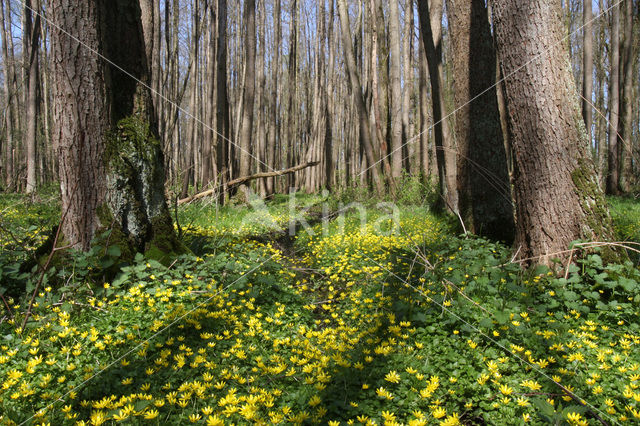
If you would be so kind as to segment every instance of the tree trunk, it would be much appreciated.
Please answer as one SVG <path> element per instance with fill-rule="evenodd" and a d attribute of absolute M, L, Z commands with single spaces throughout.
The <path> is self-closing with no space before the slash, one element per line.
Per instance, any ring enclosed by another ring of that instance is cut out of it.
<path fill-rule="evenodd" d="M 168 254 L 184 250 L 176 238 L 164 195 L 164 163 L 156 126 L 150 92 L 146 86 L 149 81 L 139 7 L 136 3 L 110 3 L 105 0 L 80 2 L 61 0 L 51 4 L 52 31 L 51 35 L 54 107 L 54 137 L 59 141 L 62 210 L 66 215 L 62 226 L 65 240 L 73 246 L 87 250 L 98 228 L 112 228 L 123 238 L 118 240 L 133 251 L 143 251 L 162 262 L 168 260 Z M 127 74 L 113 66 L 106 66 L 95 53 L 99 52 L 124 68 Z M 80 47 L 67 33 L 76 34 L 94 51 Z M 107 34 L 100 33 L 102 28 L 110 28 Z"/>
<path fill-rule="evenodd" d="M 66 32 L 80 36 L 84 44 L 94 51 L 101 50 L 99 1 L 86 1 L 60 0 L 49 5 L 49 12 L 53 24 L 51 30 L 51 58 L 54 83 L 52 87 L 54 124 L 53 139 L 58 141 L 60 168 L 60 183 L 62 199 L 62 210 L 66 215 L 61 227 L 66 241 L 78 248 L 88 250 L 95 231 L 99 228 L 98 208 L 103 205 L 106 193 L 104 160 L 105 136 L 109 127 L 109 111 L 106 96 L 105 68 L 102 61 L 91 51 L 82 47 L 73 39 L 67 36 Z"/>
<path fill-rule="evenodd" d="M 250 154 L 253 138 L 252 138 L 255 85 L 256 35 L 255 0 L 245 0 L 244 5 L 245 8 L 243 21 L 244 29 L 245 65 L 242 102 L 243 108 L 240 133 L 239 172 L 239 176 L 246 176 L 250 174 L 251 160 Z M 248 189 L 244 184 L 239 187 L 248 196 Z"/>
<path fill-rule="evenodd" d="M 6 111 L 4 115 L 5 135 L 4 146 L 4 171 L 4 179 L 7 189 L 11 190 L 14 184 L 13 154 L 14 140 L 14 116 L 17 112 L 15 106 L 15 98 L 17 94 L 13 91 L 11 82 L 15 80 L 15 71 L 13 59 L 9 54 L 9 39 L 11 38 L 10 27 L 10 10 L 5 11 L 4 2 L 0 0 L 0 22 L 1 26 L 3 70 L 4 71 L 3 86 L 5 97 L 6 107 Z"/>
<path fill-rule="evenodd" d="M 270 116 L 270 122 L 268 141 L 268 158 L 267 162 L 272 169 L 276 169 L 276 147 L 278 143 L 279 126 L 278 123 L 278 102 L 279 96 L 278 75 L 280 64 L 280 53 L 282 33 L 281 24 L 281 0 L 274 0 L 273 16 L 272 19 L 275 25 L 274 32 L 274 39 L 272 63 L 271 75 Z M 275 177 L 266 178 L 267 195 L 271 195 L 276 191 Z"/>
<path fill-rule="evenodd" d="M 429 96 L 427 82 L 427 75 L 428 73 L 424 45 L 420 38 L 419 47 L 418 63 L 419 71 L 419 83 L 418 88 L 420 125 L 419 130 L 420 168 L 423 182 L 427 183 L 431 176 L 431 168 L 429 144 L 430 126 L 429 102 L 428 100 Z"/>
<path fill-rule="evenodd" d="M 457 186 L 459 197 L 459 211 L 469 230 L 477 234 L 509 243 L 513 241 L 515 229 L 510 185 L 495 84 L 496 72 L 496 60 L 486 7 L 483 0 L 447 0 L 447 7 L 453 51 L 453 74 L 455 90 L 456 122 L 456 131 L 458 151 L 457 166 Z"/>
<path fill-rule="evenodd" d="M 382 195 L 384 191 L 384 184 L 381 178 L 378 164 L 372 144 L 372 139 L 369 126 L 369 114 L 366 108 L 362 91 L 362 87 L 357 69 L 356 60 L 351 39 L 351 33 L 347 6 L 345 0 L 338 0 L 338 6 L 340 18 L 342 39 L 345 58 L 351 89 L 354 99 L 360 125 L 360 136 L 373 178 L 375 187 L 378 195 Z"/>
<path fill-rule="evenodd" d="M 609 118 L 608 149 L 608 168 L 606 182 L 606 190 L 608 194 L 618 194 L 619 172 L 618 139 L 620 93 L 619 81 L 620 73 L 620 15 L 619 10 L 620 6 L 617 2 L 613 7 L 612 12 L 612 27 L 610 36 L 611 40 L 611 68 L 609 73 L 610 79 L 609 92 Z"/>
<path fill-rule="evenodd" d="M 516 164 L 514 182 L 517 215 L 516 244 L 521 258 L 532 258 L 532 263 L 552 264 L 552 258 L 561 257 L 571 242 L 580 239 L 609 240 L 612 236 L 612 225 L 605 199 L 597 181 L 579 105 L 575 97 L 576 89 L 564 43 L 565 31 L 561 24 L 560 0 L 535 0 L 524 2 L 517 0 L 493 0 L 492 5 L 493 22 L 497 41 L 496 45 L 505 77 L 506 96 Z M 609 252 L 609 260 L 616 258 L 615 253 Z"/>
<path fill-rule="evenodd" d="M 592 21 L 593 17 L 592 12 L 592 0 L 583 0 L 583 50 L 584 48 L 583 60 L 582 113 L 585 122 L 587 134 L 591 142 L 593 120 L 593 108 L 591 103 L 593 90 L 593 34 Z"/>
<path fill-rule="evenodd" d="M 413 8 L 413 0 L 405 0 L 404 27 L 403 52 L 403 87 L 402 126 L 403 134 L 402 138 L 403 150 L 403 154 L 405 161 L 404 167 L 409 173 L 414 173 L 415 164 L 419 161 L 416 157 L 416 145 L 412 139 L 412 134 L 410 122 L 410 116 L 412 97 L 412 92 L 415 88 L 414 77 L 414 71 L 412 64 L 413 55 L 412 55 L 414 19 Z"/>
<path fill-rule="evenodd" d="M 391 164 L 392 180 L 397 181 L 402 175 L 403 156 L 402 147 L 402 102 L 401 75 L 401 59 L 399 19 L 399 1 L 389 1 L 389 28 L 390 58 L 390 79 L 391 103 L 390 108 L 391 130 Z"/>
<path fill-rule="evenodd" d="M 39 13 L 33 18 L 32 9 L 39 10 L 39 6 L 38 2 L 32 4 L 31 0 L 25 0 L 25 5 L 24 9 L 26 25 L 24 29 L 23 40 L 24 63 L 26 74 L 26 79 L 25 83 L 26 89 L 26 127 L 24 137 L 24 143 L 27 153 L 27 168 L 26 193 L 32 193 L 36 188 L 37 159 L 36 156 L 37 132 L 39 97 L 39 58 L 40 30 L 41 30 Z"/>
<path fill-rule="evenodd" d="M 625 0 L 623 4 L 625 5 L 624 22 L 624 37 L 622 41 L 620 62 L 620 67 L 622 82 L 622 87 L 620 103 L 620 113 L 618 151 L 621 155 L 619 178 L 619 183 L 618 187 L 620 192 L 624 193 L 629 192 L 632 175 L 632 160 L 633 152 L 632 145 L 633 141 L 632 136 L 632 124 L 634 95 L 633 97 L 634 64 L 633 60 L 634 32 L 633 4 L 632 0 Z"/>
<path fill-rule="evenodd" d="M 441 34 L 442 0 L 434 0 L 432 1 L 418 1 L 419 18 L 422 38 L 425 49 L 431 85 L 433 117 L 434 125 L 434 135 L 438 173 L 438 185 L 440 198 L 436 207 L 441 208 L 445 203 L 453 212 L 457 211 L 458 205 L 455 176 L 455 152 L 451 152 L 453 147 L 451 134 L 446 116 L 446 107 L 444 99 L 444 84 L 442 60 L 442 38 Z"/>

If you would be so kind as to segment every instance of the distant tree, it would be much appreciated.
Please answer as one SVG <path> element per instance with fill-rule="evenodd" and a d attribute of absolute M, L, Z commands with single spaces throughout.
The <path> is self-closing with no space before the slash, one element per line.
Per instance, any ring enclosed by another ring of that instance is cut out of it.
<path fill-rule="evenodd" d="M 593 68 L 594 64 L 593 53 L 592 0 L 584 0 L 583 15 L 583 47 L 584 51 L 583 56 L 583 74 L 582 97 L 582 114 L 585 122 L 587 134 L 591 140 L 593 120 L 593 108 L 591 103 L 593 88 Z"/>
<path fill-rule="evenodd" d="M 181 244 L 177 241 L 165 199 L 163 158 L 150 92 L 146 86 L 150 81 L 146 59 L 139 4 L 135 2 L 112 2 L 105 0 L 61 0 L 50 3 L 53 89 L 54 139 L 59 147 L 60 179 L 64 220 L 61 224 L 65 242 L 87 251 L 98 229 L 111 229 L 122 238 L 113 240 L 133 251 L 145 251 L 163 260 L 169 253 L 182 250 Z M 109 58 L 121 68 L 107 65 L 95 52 Z"/>
<path fill-rule="evenodd" d="M 433 128 L 437 162 L 439 193 L 440 197 L 438 203 L 441 208 L 445 203 L 453 212 L 458 210 L 458 200 L 455 173 L 456 173 L 456 161 L 451 132 L 447 118 L 444 94 L 444 85 L 442 51 L 442 22 L 443 0 L 420 0 L 418 4 L 419 18 L 421 34 L 427 62 L 431 87 L 433 119 Z"/>
<path fill-rule="evenodd" d="M 349 83 L 354 97 L 359 123 L 360 136 L 365 154 L 371 170 L 375 187 L 378 194 L 384 194 L 384 184 L 379 169 L 378 160 L 373 147 L 373 140 L 369 124 L 369 112 L 364 102 L 363 91 L 360 76 L 357 69 L 356 60 L 351 35 L 350 22 L 348 12 L 348 8 L 345 0 L 338 0 L 338 5 L 341 27 L 342 40 L 347 71 L 349 78 Z"/>
<path fill-rule="evenodd" d="M 534 263 L 550 263 L 576 239 L 610 240 L 612 236 L 612 224 L 604 196 L 597 179 L 582 118 L 564 39 L 566 31 L 562 25 L 560 0 L 493 0 L 491 4 L 498 52 L 505 78 L 506 95 L 515 161 L 514 189 L 516 201 L 517 223 L 515 245 L 521 258 L 535 258 Z M 610 252 L 610 258 L 614 258 L 616 253 Z"/>

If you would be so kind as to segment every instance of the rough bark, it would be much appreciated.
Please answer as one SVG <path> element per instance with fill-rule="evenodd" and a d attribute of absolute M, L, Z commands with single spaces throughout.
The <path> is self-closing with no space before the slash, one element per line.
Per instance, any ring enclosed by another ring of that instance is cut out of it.
<path fill-rule="evenodd" d="M 137 3 L 101 0 L 82 2 L 61 0 L 50 5 L 53 23 L 51 36 L 54 85 L 54 137 L 59 140 L 62 204 L 67 220 L 62 224 L 65 240 L 75 247 L 87 250 L 98 228 L 111 228 L 123 238 L 119 242 L 136 251 L 142 251 L 163 262 L 169 254 L 184 250 L 176 238 L 164 195 L 164 164 L 150 92 L 147 87 L 149 79 L 139 7 Z M 108 66 L 91 51 L 80 46 L 64 32 L 82 35 L 83 42 L 124 68 L 130 75 L 113 66 Z M 101 32 L 105 28 L 110 28 L 108 33 Z"/>
<path fill-rule="evenodd" d="M 374 183 L 377 192 L 380 196 L 384 191 L 384 185 L 380 173 L 372 143 L 372 138 L 369 126 L 369 115 L 364 100 L 360 78 L 358 73 L 352 40 L 347 6 L 345 0 L 338 0 L 338 5 L 341 27 L 342 40 L 346 65 L 349 76 L 349 81 L 356 108 L 359 121 L 360 135 L 367 160 L 370 165 Z"/>
<path fill-rule="evenodd" d="M 58 148 L 62 209 L 67 219 L 61 224 L 66 241 L 81 249 L 88 249 L 95 232 L 100 225 L 97 212 L 105 197 L 104 137 L 109 127 L 109 116 L 105 90 L 106 85 L 103 64 L 97 56 L 66 35 L 63 31 L 82 36 L 83 43 L 98 52 L 101 47 L 101 42 L 99 5 L 97 1 L 78 2 L 70 0 L 60 0 L 49 5 L 49 15 L 54 24 L 51 29 L 52 71 L 54 83 L 52 87 L 54 124 L 53 137 L 57 142 Z"/>
<path fill-rule="evenodd" d="M 511 192 L 496 89 L 496 60 L 486 7 L 483 0 L 446 0 L 453 52 L 452 58 L 456 114 L 456 133 L 458 150 L 457 165 L 457 186 L 459 197 L 459 213 L 470 231 L 477 234 L 509 243 L 513 241 L 515 229 Z"/>
<path fill-rule="evenodd" d="M 521 258 L 533 258 L 532 263 L 552 264 L 552 258 L 561 257 L 572 241 L 579 239 L 609 240 L 612 236 L 612 225 L 603 193 L 598 184 L 579 105 L 575 95 L 576 89 L 570 66 L 566 45 L 562 41 L 566 33 L 561 24 L 560 0 L 535 0 L 527 2 L 516 0 L 493 0 L 492 5 L 493 22 L 497 41 L 496 45 L 505 76 L 506 94 L 515 160 L 514 190 L 516 199 L 517 225 L 515 245 Z M 613 252 L 608 252 L 609 260 L 616 257 Z"/>

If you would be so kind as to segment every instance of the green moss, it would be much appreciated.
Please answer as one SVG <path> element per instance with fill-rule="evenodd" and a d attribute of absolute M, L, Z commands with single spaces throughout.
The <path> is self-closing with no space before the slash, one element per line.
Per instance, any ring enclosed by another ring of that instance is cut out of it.
<path fill-rule="evenodd" d="M 583 238 L 596 241 L 613 241 L 614 237 L 613 224 L 604 194 L 599 185 L 597 178 L 593 172 L 593 165 L 589 160 L 581 159 L 571 175 L 578 194 L 582 209 L 585 215 L 585 221 L 581 231 Z M 625 254 L 619 250 L 614 249 L 610 246 L 605 246 L 602 251 L 602 257 L 608 262 L 621 263 L 628 259 Z"/>

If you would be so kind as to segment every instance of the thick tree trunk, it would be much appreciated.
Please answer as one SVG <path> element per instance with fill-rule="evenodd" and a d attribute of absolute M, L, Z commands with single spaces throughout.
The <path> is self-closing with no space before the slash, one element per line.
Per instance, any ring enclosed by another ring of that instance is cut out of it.
<path fill-rule="evenodd" d="M 62 224 L 65 240 L 75 247 L 88 249 L 97 228 L 112 228 L 122 237 L 118 244 L 127 244 L 132 251 L 145 251 L 151 256 L 162 261 L 168 260 L 168 254 L 184 250 L 176 238 L 164 195 L 164 164 L 150 92 L 146 85 L 150 84 L 139 7 L 136 3 L 108 3 L 104 0 L 80 2 L 61 0 L 50 5 L 52 21 L 52 56 L 54 83 L 54 136 L 59 142 L 62 207 L 66 220 Z M 80 35 L 84 43 L 126 69 L 127 74 L 112 65 L 107 67 L 92 50 L 81 48 L 67 33 Z M 101 34 L 101 28 L 109 28 L 109 34 Z"/>
<path fill-rule="evenodd" d="M 351 33 L 347 6 L 345 0 L 338 0 L 338 6 L 340 18 L 342 39 L 346 65 L 349 76 L 350 87 L 354 98 L 360 125 L 360 135 L 365 153 L 370 166 L 376 190 L 379 195 L 383 194 L 384 190 L 384 184 L 381 178 L 376 156 L 373 148 L 371 135 L 369 125 L 369 114 L 366 108 L 362 91 L 362 87 L 357 69 L 356 61 L 353 46 L 351 39 Z"/>
<path fill-rule="evenodd" d="M 620 71 L 620 21 L 619 4 L 615 4 L 612 10 L 611 49 L 611 68 L 609 74 L 610 78 L 609 91 L 609 121 L 608 144 L 608 168 L 606 182 L 606 190 L 608 194 L 618 194 L 619 170 L 618 135 L 620 98 L 620 87 L 619 83 Z"/>
<path fill-rule="evenodd" d="M 53 93 L 53 114 L 54 120 L 53 139 L 57 140 L 62 201 L 62 210 L 66 216 L 61 228 L 66 241 L 78 248 L 87 250 L 96 231 L 100 225 L 98 209 L 105 201 L 104 139 L 109 126 L 109 113 L 105 90 L 105 73 L 103 62 L 91 51 L 82 47 L 64 32 L 81 35 L 83 43 L 94 51 L 99 51 L 101 44 L 100 6 L 97 1 L 86 1 L 60 0 L 49 5 L 49 15 L 53 23 L 51 30 Z"/>
<path fill-rule="evenodd" d="M 442 38 L 441 34 L 442 0 L 435 0 L 431 1 L 419 1 L 418 5 L 421 33 L 425 49 L 431 85 L 435 145 L 438 171 L 439 198 L 437 207 L 442 207 L 445 203 L 452 211 L 457 211 L 458 207 L 455 173 L 455 154 L 452 150 L 453 146 L 451 134 L 446 116 L 446 108 L 444 98 L 444 84 L 442 60 Z"/>
<path fill-rule="evenodd" d="M 583 0 L 583 50 L 584 48 L 583 60 L 582 113 L 585 122 L 587 134 L 591 140 L 593 121 L 593 108 L 591 103 L 593 90 L 593 34 L 592 21 L 593 17 L 592 12 L 592 0 Z"/>
<path fill-rule="evenodd" d="M 514 237 L 515 227 L 510 185 L 495 84 L 496 70 L 496 60 L 486 7 L 483 0 L 447 0 L 447 8 L 452 40 L 456 114 L 456 132 L 458 149 L 457 168 L 457 186 L 459 197 L 459 211 L 469 230 L 480 235 L 510 243 Z"/>
<path fill-rule="evenodd" d="M 597 181 L 579 105 L 575 96 L 576 90 L 564 42 L 565 31 L 561 23 L 560 0 L 535 0 L 524 2 L 517 0 L 493 0 L 492 11 L 498 52 L 505 77 L 506 94 L 515 160 L 514 188 L 516 197 L 517 221 L 516 247 L 521 258 L 534 258 L 533 263 L 551 264 L 554 257 L 561 257 L 572 241 L 583 239 L 609 240 L 612 236 L 612 226 L 605 200 Z"/>

